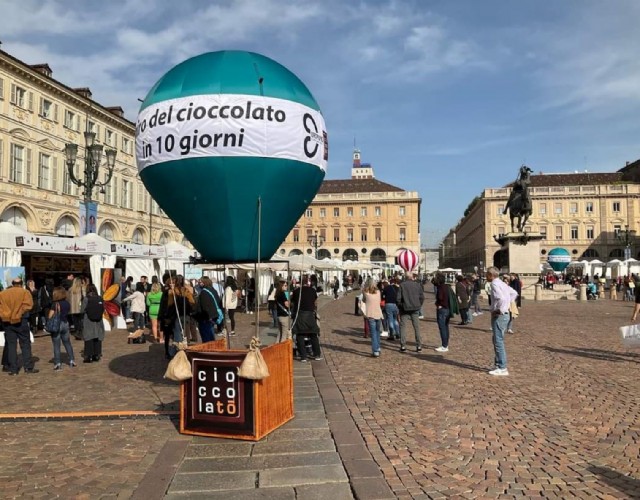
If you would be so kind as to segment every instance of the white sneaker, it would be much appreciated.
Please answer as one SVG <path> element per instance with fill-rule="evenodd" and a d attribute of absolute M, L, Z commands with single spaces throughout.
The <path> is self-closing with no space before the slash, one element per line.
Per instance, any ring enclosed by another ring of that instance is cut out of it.
<path fill-rule="evenodd" d="M 514 334 L 514 331 L 511 329 L 509 329 L 508 332 L 510 334 Z"/>
<path fill-rule="evenodd" d="M 473 315 L 472 316 L 476 317 L 476 316 L 479 314 L 475 312 L 471 314 Z"/>
<path fill-rule="evenodd" d="M 477 315 L 481 315 L 484 313 L 481 311 L 477 313 Z"/>
<path fill-rule="evenodd" d="M 448 347 L 445 347 L 442 346 L 435 348 L 435 351 L 438 352 L 447 352 L 449 351 Z"/>
<path fill-rule="evenodd" d="M 419 319 L 424 319 L 424 316 L 419 316 Z"/>
<path fill-rule="evenodd" d="M 497 368 L 488 372 L 490 375 L 497 376 L 508 376 L 509 374 L 508 370 L 505 368 L 503 369 Z"/>

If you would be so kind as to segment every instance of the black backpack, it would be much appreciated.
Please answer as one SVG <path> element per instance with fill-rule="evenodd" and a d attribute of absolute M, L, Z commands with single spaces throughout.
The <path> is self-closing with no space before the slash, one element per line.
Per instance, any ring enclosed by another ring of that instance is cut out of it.
<path fill-rule="evenodd" d="M 98 322 L 102 320 L 103 315 L 104 311 L 104 307 L 102 298 L 98 296 L 89 296 L 87 299 L 87 305 L 85 311 L 88 319 L 93 322 Z"/>

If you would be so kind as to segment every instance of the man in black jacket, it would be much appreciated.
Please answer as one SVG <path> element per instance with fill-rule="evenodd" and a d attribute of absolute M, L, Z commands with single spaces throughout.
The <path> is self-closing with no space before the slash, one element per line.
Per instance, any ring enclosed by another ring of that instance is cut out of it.
<path fill-rule="evenodd" d="M 215 340 L 214 329 L 215 324 L 224 324 L 224 318 L 220 319 L 220 315 L 223 315 L 221 304 L 221 299 L 218 293 L 213 287 L 212 279 L 205 276 L 201 278 L 202 288 L 198 297 L 199 305 L 197 314 L 198 328 L 203 342 L 206 342 Z"/>
<path fill-rule="evenodd" d="M 296 342 L 298 354 L 301 362 L 308 362 L 305 344 L 305 338 L 310 338 L 314 360 L 321 360 L 322 358 L 319 341 L 319 329 L 316 317 L 317 298 L 318 298 L 316 290 L 310 286 L 309 276 L 305 275 L 302 280 L 301 285 L 293 291 L 291 298 L 291 313 L 294 318 L 293 321 L 292 333 L 296 336 Z"/>
<path fill-rule="evenodd" d="M 422 348 L 421 341 L 419 317 L 424 300 L 424 292 L 421 284 L 415 280 L 415 274 L 411 272 L 407 272 L 406 278 L 400 285 L 396 299 L 400 314 L 400 352 L 406 352 L 406 333 L 408 321 L 411 321 L 415 333 L 416 347 L 417 352 L 421 352 Z"/>

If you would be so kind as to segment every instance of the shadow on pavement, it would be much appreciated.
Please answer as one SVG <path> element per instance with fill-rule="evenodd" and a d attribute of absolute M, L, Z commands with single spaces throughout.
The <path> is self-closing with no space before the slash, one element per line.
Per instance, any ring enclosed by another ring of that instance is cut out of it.
<path fill-rule="evenodd" d="M 459 362 L 446 357 L 446 355 L 426 355 L 426 356 L 422 353 L 410 353 L 417 358 L 431 363 L 438 364 L 448 365 L 470 370 L 478 372 L 488 372 L 487 368 L 477 366 Z"/>
<path fill-rule="evenodd" d="M 122 355 L 112 359 L 109 363 L 109 369 L 114 373 L 121 376 L 165 385 L 177 385 L 177 383 L 163 378 L 167 366 L 167 362 L 164 357 L 164 344 L 156 344 L 150 346 L 150 348 L 135 353 Z"/>
<path fill-rule="evenodd" d="M 322 348 L 327 350 L 344 352 L 353 354 L 364 357 L 371 357 L 371 353 L 365 353 L 361 351 L 354 349 L 350 349 L 345 347 L 328 344 L 321 344 Z"/>
<path fill-rule="evenodd" d="M 591 349 L 575 347 L 567 349 L 554 348 L 547 346 L 537 346 L 540 348 L 549 352 L 562 354 L 566 354 L 604 361 L 623 362 L 640 363 L 640 360 L 632 359 L 628 359 L 631 358 L 640 357 L 634 353 L 625 353 L 612 351 L 608 351 L 596 349 Z"/>
<path fill-rule="evenodd" d="M 640 480 L 627 476 L 621 474 L 612 469 L 605 467 L 592 465 L 586 468 L 590 472 L 599 476 L 601 480 L 610 486 L 630 496 L 627 498 L 637 498 L 640 494 Z"/>

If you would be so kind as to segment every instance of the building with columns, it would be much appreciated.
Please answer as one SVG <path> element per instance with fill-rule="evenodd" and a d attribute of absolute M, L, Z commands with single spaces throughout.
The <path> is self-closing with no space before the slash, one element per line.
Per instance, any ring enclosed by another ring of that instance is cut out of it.
<path fill-rule="evenodd" d="M 549 250 L 560 247 L 568 250 L 574 261 L 597 259 L 605 263 L 614 259 L 624 260 L 626 253 L 636 259 L 640 259 L 640 242 L 635 238 L 640 227 L 640 159 L 615 172 L 607 173 L 532 174 L 529 189 L 533 206 L 532 214 L 527 223 L 525 232 L 542 234 L 539 259 L 541 264 L 546 264 Z M 508 215 L 503 214 L 511 189 L 511 184 L 496 188 L 487 188 L 470 203 L 463 217 L 455 227 L 451 229 L 440 245 L 441 265 L 471 271 L 476 267 L 485 268 L 494 264 L 494 258 L 501 246 L 493 239 L 511 231 L 511 222 Z"/>
<path fill-rule="evenodd" d="M 277 253 L 281 256 L 299 255 L 303 254 L 313 256 L 317 253 L 318 259 L 329 258 L 333 259 L 394 264 L 396 256 L 404 249 L 411 249 L 420 255 L 420 213 L 421 199 L 416 191 L 407 191 L 376 179 L 372 164 L 361 163 L 360 151 L 356 149 L 353 154 L 353 164 L 350 179 L 324 181 L 312 202 L 280 247 Z"/>
<path fill-rule="evenodd" d="M 81 221 L 79 204 L 84 198 L 83 189 L 73 184 L 66 165 L 65 144 L 72 143 L 79 145 L 73 174 L 79 179 L 84 179 L 85 153 L 85 131 L 95 132 L 95 143 L 117 152 L 112 180 L 101 189 L 97 187 L 92 190 L 92 201 L 97 202 L 97 219 L 93 231 L 114 244 L 163 245 L 174 242 L 190 246 L 182 234 L 152 199 L 139 178 L 135 157 L 135 124 L 125 118 L 122 108 L 117 106 L 107 107 L 95 101 L 89 88 L 72 88 L 54 78 L 52 68 L 47 64 L 30 65 L 0 50 L 0 221 L 8 222 L 32 235 L 67 238 L 80 236 L 86 227 Z M 88 272 L 89 254 L 57 255 L 43 256 L 44 248 L 36 254 L 22 251 L 22 263 L 29 276 L 38 273 Z M 98 180 L 105 181 L 105 163 L 104 154 Z M 133 252 L 134 245 L 126 251 Z"/>
<path fill-rule="evenodd" d="M 84 174 L 84 131 L 88 130 L 96 133 L 96 142 L 117 151 L 114 173 L 111 182 L 100 191 L 96 189 L 93 193 L 93 199 L 98 202 L 97 233 L 108 240 L 135 243 L 162 243 L 170 241 L 183 242 L 183 235 L 161 211 L 149 195 L 140 179 L 136 168 L 134 146 L 135 124 L 124 118 L 122 107 L 105 107 L 93 100 L 89 88 L 72 88 L 54 79 L 52 69 L 46 64 L 29 65 L 0 50 L 0 218 L 32 233 L 72 237 L 80 234 L 79 202 L 82 198 L 81 189 L 71 182 L 65 163 L 64 147 L 67 142 L 80 145 L 74 174 L 82 180 Z M 105 180 L 102 173 L 99 180 Z"/>

